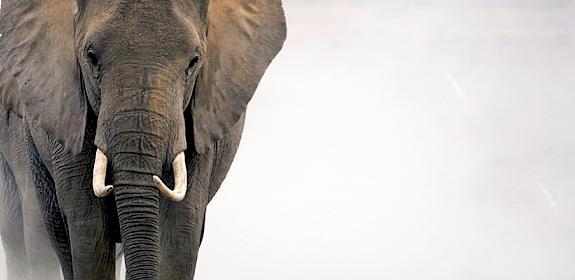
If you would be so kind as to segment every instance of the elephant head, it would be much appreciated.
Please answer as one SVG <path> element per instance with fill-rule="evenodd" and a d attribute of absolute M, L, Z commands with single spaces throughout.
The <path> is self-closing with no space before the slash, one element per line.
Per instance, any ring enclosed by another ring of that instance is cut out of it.
<path fill-rule="evenodd" d="M 21 100 L 29 117 L 73 153 L 79 153 L 82 149 L 87 120 L 92 114 L 98 119 L 95 135 L 94 194 L 103 197 L 114 191 L 125 250 L 128 279 L 157 279 L 159 270 L 159 191 L 174 201 L 182 200 L 186 193 L 186 167 L 184 151 L 189 150 L 197 154 L 205 153 L 215 141 L 223 137 L 242 115 L 268 65 L 282 47 L 286 34 L 284 14 L 280 0 L 140 0 L 136 1 L 116 0 L 3 0 L 0 18 L 0 63 L 18 83 L 17 97 L 5 100 Z M 164 170 L 173 170 L 175 186 L 173 191 L 160 180 Z M 112 185 L 106 186 L 107 177 Z"/>

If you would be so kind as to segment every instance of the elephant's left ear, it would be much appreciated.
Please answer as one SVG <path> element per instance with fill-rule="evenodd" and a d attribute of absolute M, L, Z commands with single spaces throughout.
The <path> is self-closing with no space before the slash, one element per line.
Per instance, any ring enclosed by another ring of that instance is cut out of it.
<path fill-rule="evenodd" d="M 0 91 L 3 96 L 2 106 L 11 110 L 24 107 L 27 115 L 52 136 L 64 145 L 68 151 L 79 153 L 82 147 L 85 130 L 87 111 L 87 103 L 82 91 L 74 41 L 74 20 L 76 5 L 74 0 L 2 0 L 2 6 L 0 13 L 0 66 L 6 71 L 3 75 L 4 82 Z"/>
<path fill-rule="evenodd" d="M 220 139 L 235 125 L 245 111 L 248 103 L 252 97 L 266 69 L 283 45 L 286 37 L 286 25 L 281 0 L 211 0 L 208 9 L 207 54 L 198 81 L 192 105 L 192 113 L 194 138 L 196 151 L 202 154 L 211 143 Z"/>

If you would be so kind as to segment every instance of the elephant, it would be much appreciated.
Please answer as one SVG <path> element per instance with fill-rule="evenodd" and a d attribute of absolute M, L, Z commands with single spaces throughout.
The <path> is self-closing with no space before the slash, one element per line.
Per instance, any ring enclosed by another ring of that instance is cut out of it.
<path fill-rule="evenodd" d="M 115 243 L 123 243 L 127 279 L 193 279 L 200 245 L 204 232 L 206 208 L 220 187 L 236 154 L 243 130 L 246 108 L 269 65 L 282 48 L 288 34 L 281 0 L 24 0 L 3 0 L 0 12 L 0 66 L 16 84 L 16 90 L 1 89 L 0 106 L 23 120 L 22 140 L 42 219 L 65 279 L 115 279 Z"/>

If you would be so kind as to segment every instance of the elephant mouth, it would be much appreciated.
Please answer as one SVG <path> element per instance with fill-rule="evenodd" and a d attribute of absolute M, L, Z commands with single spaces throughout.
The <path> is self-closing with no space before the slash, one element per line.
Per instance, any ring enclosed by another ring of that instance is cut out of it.
<path fill-rule="evenodd" d="M 173 190 L 167 187 L 157 175 L 152 176 L 153 183 L 160 191 L 163 194 L 172 201 L 178 202 L 183 200 L 187 191 L 187 172 L 185 156 L 185 152 L 180 152 L 175 158 L 172 163 L 174 179 L 174 188 Z M 93 170 L 93 182 L 92 182 L 94 194 L 98 197 L 106 197 L 112 192 L 114 187 L 111 185 L 106 185 L 105 180 L 107 172 L 108 160 L 107 156 L 99 149 L 97 149 L 96 154 L 95 162 Z"/>

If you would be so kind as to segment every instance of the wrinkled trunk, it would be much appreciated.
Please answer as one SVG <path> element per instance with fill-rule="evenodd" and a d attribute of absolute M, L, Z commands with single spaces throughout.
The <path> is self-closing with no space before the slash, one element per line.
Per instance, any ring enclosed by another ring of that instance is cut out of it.
<path fill-rule="evenodd" d="M 166 155 L 167 144 L 160 134 L 166 132 L 163 119 L 158 119 L 158 115 L 149 112 L 135 111 L 120 114 L 112 124 L 117 128 L 116 133 L 112 133 L 109 149 L 111 156 L 114 190 L 122 240 L 125 252 L 126 276 L 127 280 L 144 279 L 159 279 L 159 266 L 160 254 L 159 243 L 160 239 L 159 220 L 159 192 L 151 178 L 155 175 L 161 175 Z"/>
<path fill-rule="evenodd" d="M 157 189 L 153 186 L 149 184 L 150 180 L 147 175 L 146 178 L 142 178 L 139 183 L 135 182 L 133 184 L 117 185 L 115 191 L 115 195 L 118 211 L 121 234 L 125 252 L 126 275 L 126 279 L 132 280 L 139 279 L 159 279 L 159 262 L 160 258 L 159 241 L 160 236 L 158 224 L 159 224 L 159 197 Z"/>

